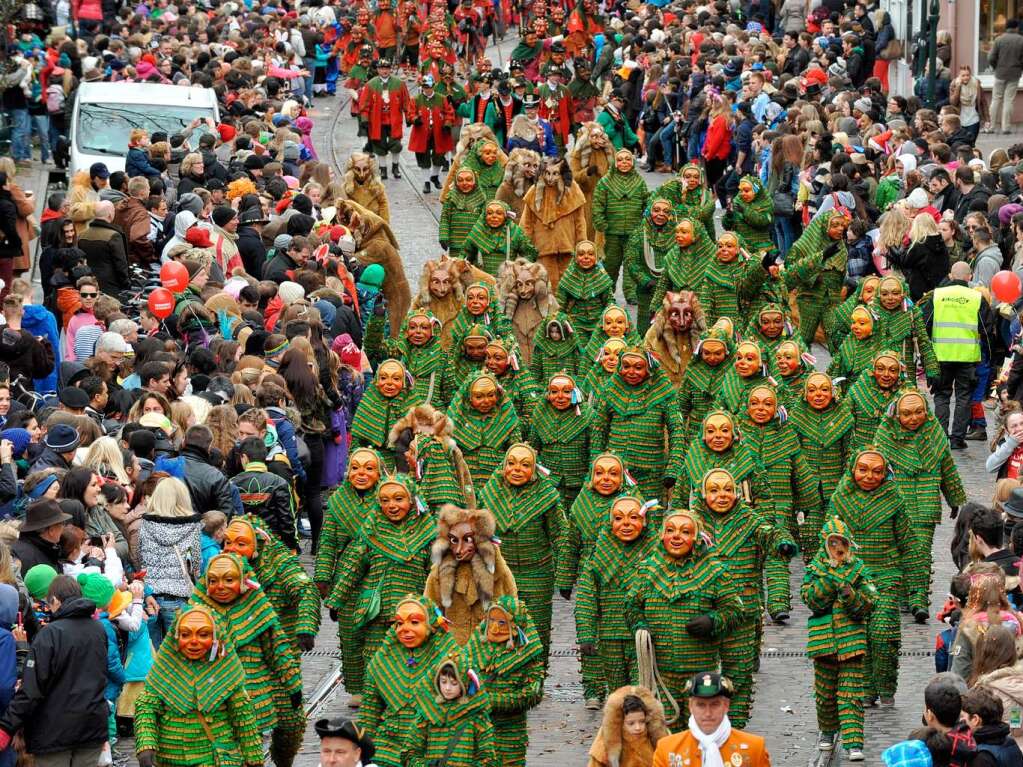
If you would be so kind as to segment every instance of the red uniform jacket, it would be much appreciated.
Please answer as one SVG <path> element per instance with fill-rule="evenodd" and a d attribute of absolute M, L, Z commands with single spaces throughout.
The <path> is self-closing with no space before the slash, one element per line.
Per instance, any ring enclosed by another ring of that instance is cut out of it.
<path fill-rule="evenodd" d="M 549 121 L 552 125 L 555 135 L 559 137 L 563 144 L 567 144 L 571 131 L 573 110 L 571 97 L 567 90 L 564 86 L 559 87 L 558 91 L 553 92 L 544 84 L 537 89 L 537 96 L 540 101 L 538 112 L 540 117 Z M 557 102 L 552 106 L 547 102 L 551 101 Z"/>
<path fill-rule="evenodd" d="M 410 132 L 408 148 L 411 152 L 418 153 L 427 151 L 431 136 L 433 140 L 433 150 L 437 153 L 453 152 L 454 146 L 451 129 L 455 122 L 455 112 L 448 100 L 436 92 L 430 99 L 423 94 L 417 95 L 413 100 L 413 126 Z"/>
<path fill-rule="evenodd" d="M 382 135 L 382 129 L 385 124 L 390 127 L 390 137 L 399 141 L 403 136 L 403 120 L 412 121 L 414 115 L 412 101 L 405 85 L 399 78 L 391 76 L 385 84 L 380 77 L 375 77 L 361 89 L 359 100 L 359 110 L 360 120 L 368 122 L 368 136 L 370 140 L 379 140 Z M 382 94 L 385 89 L 389 92 L 389 103 L 385 104 Z"/>

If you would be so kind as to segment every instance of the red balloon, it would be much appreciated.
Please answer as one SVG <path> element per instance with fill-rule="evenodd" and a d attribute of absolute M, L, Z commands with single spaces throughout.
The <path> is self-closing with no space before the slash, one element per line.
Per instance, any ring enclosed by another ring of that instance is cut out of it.
<path fill-rule="evenodd" d="M 160 272 L 160 276 L 161 284 L 172 293 L 179 293 L 185 290 L 189 283 L 189 277 L 188 272 L 184 264 L 174 261 L 170 261 L 162 265 Z"/>
<path fill-rule="evenodd" d="M 999 272 L 992 278 L 991 287 L 993 293 L 998 300 L 1004 303 L 1013 303 L 1018 299 L 1023 291 L 1023 285 L 1018 275 L 1011 271 L 1005 270 Z"/>
<path fill-rule="evenodd" d="M 164 320 L 172 314 L 176 303 L 174 295 L 171 291 L 164 288 L 157 288 L 152 292 L 148 298 L 147 303 L 148 308 L 151 314 L 160 320 Z"/>

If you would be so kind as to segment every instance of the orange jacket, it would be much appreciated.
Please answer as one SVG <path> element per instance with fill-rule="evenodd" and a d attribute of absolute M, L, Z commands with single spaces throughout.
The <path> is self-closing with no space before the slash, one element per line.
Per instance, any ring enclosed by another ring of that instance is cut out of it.
<path fill-rule="evenodd" d="M 770 758 L 766 748 L 764 738 L 734 729 L 721 749 L 722 761 L 726 767 L 770 767 Z M 703 767 L 698 740 L 688 731 L 684 732 L 664 737 L 658 741 L 653 760 L 653 767 Z"/>

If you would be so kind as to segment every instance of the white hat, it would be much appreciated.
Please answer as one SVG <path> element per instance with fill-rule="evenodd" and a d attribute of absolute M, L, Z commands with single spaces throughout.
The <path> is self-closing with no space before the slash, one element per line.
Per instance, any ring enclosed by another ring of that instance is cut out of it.
<path fill-rule="evenodd" d="M 917 209 L 921 209 L 927 207 L 930 203 L 927 193 L 921 188 L 918 187 L 911 192 L 906 198 L 906 204 L 910 207 Z"/>
<path fill-rule="evenodd" d="M 289 305 L 304 298 L 305 296 L 305 290 L 300 284 L 290 281 L 286 281 L 281 283 L 278 289 L 278 294 L 285 305 Z"/>

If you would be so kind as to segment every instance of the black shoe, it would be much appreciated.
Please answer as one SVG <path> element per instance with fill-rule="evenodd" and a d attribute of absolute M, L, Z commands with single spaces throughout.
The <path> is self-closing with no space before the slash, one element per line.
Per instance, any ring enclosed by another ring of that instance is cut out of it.
<path fill-rule="evenodd" d="M 983 427 L 978 426 L 971 428 L 965 436 L 965 440 L 970 441 L 987 441 L 986 429 Z"/>
<path fill-rule="evenodd" d="M 430 181 L 433 185 L 438 191 L 442 189 L 442 183 L 437 175 L 430 176 Z"/>
<path fill-rule="evenodd" d="M 401 179 L 402 177 L 399 165 L 396 163 L 392 163 L 391 168 L 391 173 L 395 179 Z"/>
<path fill-rule="evenodd" d="M 388 174 L 386 166 L 382 166 L 380 169 L 380 176 L 381 180 L 388 180 Z"/>
<path fill-rule="evenodd" d="M 446 159 L 445 159 L 442 166 L 442 171 L 446 173 L 450 170 L 450 161 Z"/>
<path fill-rule="evenodd" d="M 965 450 L 968 446 L 964 440 L 960 439 L 950 439 L 950 450 Z"/>
<path fill-rule="evenodd" d="M 929 614 L 927 610 L 921 607 L 918 607 L 913 610 L 913 616 L 916 623 L 921 624 L 926 624 L 929 619 Z"/>
<path fill-rule="evenodd" d="M 429 194 L 431 191 L 431 185 L 429 181 L 425 181 L 423 185 L 422 193 L 425 195 L 425 194 Z"/>
<path fill-rule="evenodd" d="M 773 622 L 777 624 L 785 624 L 789 620 L 790 616 L 788 612 L 783 611 L 772 615 L 771 617 Z"/>

